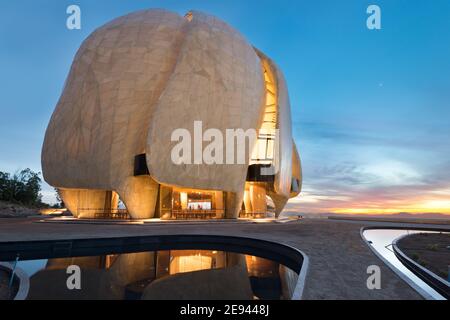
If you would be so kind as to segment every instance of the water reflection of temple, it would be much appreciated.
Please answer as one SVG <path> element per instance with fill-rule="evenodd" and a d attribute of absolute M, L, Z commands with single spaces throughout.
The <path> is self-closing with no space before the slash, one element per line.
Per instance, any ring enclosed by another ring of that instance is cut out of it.
<path fill-rule="evenodd" d="M 165 251 L 73 258 L 49 259 L 45 269 L 40 271 L 31 277 L 29 299 L 182 299 L 198 299 L 203 300 L 236 299 L 240 300 L 263 299 L 289 299 L 292 294 L 292 286 L 289 282 L 289 275 L 294 274 L 291 270 L 275 262 L 261 258 L 241 254 L 218 251 L 192 250 L 173 250 Z M 67 277 L 66 268 L 71 265 L 78 265 L 81 269 L 81 290 L 69 290 L 66 285 Z"/>

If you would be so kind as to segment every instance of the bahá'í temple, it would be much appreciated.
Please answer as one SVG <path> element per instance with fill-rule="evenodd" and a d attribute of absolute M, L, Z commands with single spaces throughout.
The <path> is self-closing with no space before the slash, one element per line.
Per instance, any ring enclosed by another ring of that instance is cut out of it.
<path fill-rule="evenodd" d="M 118 18 L 97 29 L 83 43 L 75 57 L 62 94 L 47 129 L 42 154 L 42 164 L 45 181 L 58 189 L 62 199 L 70 212 L 77 218 L 98 218 L 125 215 L 132 219 L 228 219 L 266 217 L 269 213 L 279 216 L 289 199 L 300 194 L 302 182 L 301 162 L 292 135 L 290 102 L 284 77 L 281 71 L 271 59 L 250 44 L 239 32 L 215 17 L 194 11 L 184 16 L 163 10 L 144 10 Z M 204 131 L 211 129 L 221 132 L 232 129 L 246 131 L 252 129 L 258 132 L 257 138 L 249 143 L 245 162 L 233 164 L 196 162 L 177 163 L 173 161 L 173 150 L 179 142 L 173 140 L 173 133 L 182 128 L 195 137 L 195 123 L 202 123 Z M 118 209 L 119 199 L 126 209 Z"/>

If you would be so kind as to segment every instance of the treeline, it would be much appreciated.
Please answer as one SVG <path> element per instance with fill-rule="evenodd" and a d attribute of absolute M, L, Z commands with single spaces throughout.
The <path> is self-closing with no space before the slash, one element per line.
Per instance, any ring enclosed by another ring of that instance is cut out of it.
<path fill-rule="evenodd" d="M 40 177 L 40 173 L 33 172 L 31 169 L 26 169 L 11 175 L 11 174 L 0 171 L 0 200 L 3 201 L 21 204 L 26 206 L 37 207 L 46 207 L 47 205 L 42 202 L 42 195 L 40 194 L 42 181 Z"/>

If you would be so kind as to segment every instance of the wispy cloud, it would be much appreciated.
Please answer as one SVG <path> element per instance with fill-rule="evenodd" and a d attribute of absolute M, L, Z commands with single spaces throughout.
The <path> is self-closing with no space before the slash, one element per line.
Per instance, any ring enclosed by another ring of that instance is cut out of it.
<path fill-rule="evenodd" d="M 442 132 L 437 135 L 433 132 L 423 135 L 419 139 L 401 138 L 409 136 L 404 128 L 399 128 L 394 139 L 383 133 L 377 135 L 370 130 L 356 129 L 351 123 L 347 128 L 341 126 L 310 123 L 301 123 L 296 126 L 297 138 L 303 159 L 304 193 L 289 204 L 287 211 L 312 212 L 331 212 L 348 213 L 437 212 L 450 213 L 450 171 L 450 161 L 446 158 L 450 152 L 446 137 L 441 136 Z"/>

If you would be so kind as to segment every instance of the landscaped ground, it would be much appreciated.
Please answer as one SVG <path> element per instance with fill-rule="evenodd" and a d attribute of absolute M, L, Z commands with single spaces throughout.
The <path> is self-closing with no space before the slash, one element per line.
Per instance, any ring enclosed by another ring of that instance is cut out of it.
<path fill-rule="evenodd" d="M 9 203 L 9 202 L 0 201 L 0 218 L 17 218 L 24 217 L 35 216 L 39 214 L 39 210 L 37 209 L 32 208 L 28 208 L 18 204 Z"/>
<path fill-rule="evenodd" d="M 450 234 L 415 234 L 401 239 L 398 243 L 398 247 L 409 257 L 432 272 L 446 280 L 448 279 L 448 274 L 450 262 L 450 249 L 447 248 L 450 246 Z"/>

